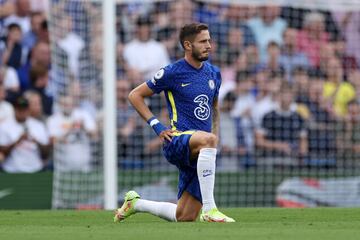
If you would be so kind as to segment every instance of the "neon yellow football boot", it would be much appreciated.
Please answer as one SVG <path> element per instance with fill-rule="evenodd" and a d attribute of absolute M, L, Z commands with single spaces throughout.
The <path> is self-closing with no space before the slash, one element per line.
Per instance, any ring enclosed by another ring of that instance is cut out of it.
<path fill-rule="evenodd" d="M 235 222 L 235 220 L 229 217 L 228 217 L 219 211 L 217 208 L 214 208 L 205 213 L 202 213 L 200 216 L 200 221 L 203 222 L 225 222 L 223 223 Z"/>
<path fill-rule="evenodd" d="M 136 213 L 135 210 L 134 206 L 135 204 L 140 198 L 139 194 L 134 191 L 130 191 L 126 193 L 124 198 L 124 202 L 121 208 L 119 208 L 115 211 L 114 222 L 120 222 L 124 220 L 130 216 Z"/>

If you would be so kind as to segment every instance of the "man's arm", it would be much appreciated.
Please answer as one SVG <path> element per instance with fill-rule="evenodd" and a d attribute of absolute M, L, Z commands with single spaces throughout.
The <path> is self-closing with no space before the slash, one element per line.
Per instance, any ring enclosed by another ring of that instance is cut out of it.
<path fill-rule="evenodd" d="M 281 141 L 274 141 L 266 139 L 265 135 L 261 130 L 257 130 L 256 132 L 255 130 L 255 142 L 257 147 L 263 148 L 267 150 L 274 150 L 288 154 L 291 154 L 291 148 L 289 143 Z"/>
<path fill-rule="evenodd" d="M 156 131 L 154 127 L 149 121 L 154 116 L 153 114 L 147 105 L 146 106 L 145 99 L 147 97 L 151 97 L 154 93 L 147 85 L 146 83 L 143 83 L 131 91 L 128 97 L 129 102 L 132 104 L 135 109 L 144 120 L 149 123 L 152 128 Z M 170 142 L 174 131 L 170 129 L 169 129 L 164 130 L 159 132 L 161 133 L 157 133 L 162 141 L 166 139 Z M 154 125 L 158 124 L 162 124 L 157 121 Z"/>
<path fill-rule="evenodd" d="M 150 97 L 154 94 L 152 90 L 148 87 L 146 83 L 143 83 L 131 91 L 128 97 L 129 102 L 132 104 L 135 109 L 144 120 L 146 121 L 153 116 L 153 114 L 150 110 L 148 106 L 146 105 L 145 100 L 146 97 Z"/>
<path fill-rule="evenodd" d="M 0 151 L 6 157 L 10 154 L 14 147 L 15 147 L 19 144 L 25 139 L 27 138 L 27 134 L 24 134 L 20 136 L 18 140 L 13 143 L 8 145 L 4 145 L 0 146 Z"/>
<path fill-rule="evenodd" d="M 212 122 L 212 133 L 219 137 L 218 132 L 219 134 L 219 124 L 220 114 L 218 101 L 218 97 L 216 97 L 213 103 L 213 107 Z"/>

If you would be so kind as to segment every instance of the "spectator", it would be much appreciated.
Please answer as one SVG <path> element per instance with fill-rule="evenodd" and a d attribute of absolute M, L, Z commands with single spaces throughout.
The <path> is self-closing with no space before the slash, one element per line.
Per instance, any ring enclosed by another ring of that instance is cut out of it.
<path fill-rule="evenodd" d="M 16 0 L 15 3 L 15 13 L 7 17 L 4 21 L 4 25 L 7 26 L 14 23 L 20 26 L 22 34 L 26 34 L 30 31 L 31 27 L 30 18 L 30 14 L 31 12 L 29 0 Z"/>
<path fill-rule="evenodd" d="M 358 11 L 352 11 L 346 12 L 342 11 L 338 11 L 334 13 L 334 18 L 336 21 L 341 30 L 342 34 L 341 35 L 343 36 L 346 43 L 345 52 L 346 50 L 346 55 L 353 56 L 356 58 L 356 62 L 360 64 L 360 51 L 359 47 L 360 31 L 359 25 L 360 21 L 360 12 Z"/>
<path fill-rule="evenodd" d="M 275 98 L 278 93 L 281 82 L 278 78 L 270 78 L 269 73 L 266 69 L 259 69 L 255 76 L 256 86 L 256 100 L 251 109 L 251 117 L 253 124 L 254 128 L 260 128 L 264 116 L 268 113 L 274 110 L 279 106 Z"/>
<path fill-rule="evenodd" d="M 20 82 L 20 86 L 22 91 L 28 90 L 30 87 L 30 80 L 29 78 L 30 74 L 30 70 L 33 66 L 40 65 L 49 69 L 50 69 L 50 47 L 48 43 L 44 42 L 37 42 L 31 52 L 29 61 L 24 65 L 17 70 L 18 75 Z"/>
<path fill-rule="evenodd" d="M 45 20 L 45 18 L 42 12 L 33 12 L 31 15 L 31 30 L 25 34 L 24 35 L 22 41 L 22 45 L 28 49 L 32 49 L 34 45 L 35 45 L 39 38 L 40 33 L 42 30 L 42 25 Z"/>
<path fill-rule="evenodd" d="M 95 120 L 85 111 L 79 108 L 74 105 L 72 97 L 64 95 L 59 98 L 59 111 L 50 116 L 47 123 L 51 140 L 54 147 L 54 167 L 60 171 L 82 171 L 87 172 L 92 169 L 92 160 L 91 139 L 95 137 L 97 129 Z"/>
<path fill-rule="evenodd" d="M 119 154 L 118 154 L 120 158 L 128 160 L 133 159 L 135 156 L 137 151 L 136 146 L 136 139 L 135 139 L 138 135 L 138 129 L 137 131 L 138 123 L 136 117 L 137 116 L 135 110 L 130 106 L 128 102 L 127 97 L 130 92 L 130 85 L 128 81 L 122 79 L 117 81 L 117 124 L 118 148 Z"/>
<path fill-rule="evenodd" d="M 44 122 L 45 118 L 43 111 L 42 105 L 42 101 L 41 96 L 37 91 L 31 90 L 27 90 L 24 94 L 25 98 L 28 100 L 29 104 L 29 109 L 30 115 L 31 117 L 40 121 Z"/>
<path fill-rule="evenodd" d="M 308 152 L 308 143 L 307 132 L 304 120 L 300 116 L 293 108 L 294 104 L 294 91 L 287 83 L 283 83 L 280 92 L 280 103 L 279 108 L 265 115 L 260 128 L 256 130 L 256 145 L 261 158 L 266 165 L 292 165 L 298 166 L 300 158 L 306 156 Z"/>
<path fill-rule="evenodd" d="M 337 148 L 336 143 L 337 134 L 336 129 L 337 129 L 335 119 L 331 112 L 328 111 L 326 107 L 326 102 L 322 94 L 324 82 L 323 80 L 313 80 L 304 85 L 303 90 L 298 98 L 302 100 L 298 102 L 298 112 L 308 123 L 308 132 L 309 150 L 308 157 L 306 158 L 304 163 L 308 166 L 323 166 L 328 167 L 336 165 L 336 152 Z"/>
<path fill-rule="evenodd" d="M 22 34 L 21 29 L 19 25 L 15 23 L 11 23 L 7 28 L 8 32 L 7 38 L 3 39 L 2 44 L 0 41 L 0 48 L 4 48 L 2 59 L 2 62 L 7 65 L 16 69 L 18 69 L 24 62 L 24 60 L 27 54 L 27 50 L 21 45 Z"/>
<path fill-rule="evenodd" d="M 151 26 L 152 22 L 149 17 L 141 16 L 137 21 L 137 30 L 135 39 L 126 44 L 124 48 L 124 58 L 128 66 L 128 71 L 135 72 L 138 77 L 138 81 L 144 81 L 152 78 L 159 69 L 165 66 L 170 63 L 169 57 L 166 49 L 164 45 L 156 41 L 151 38 Z"/>
<path fill-rule="evenodd" d="M 348 82 L 352 84 L 354 86 L 356 93 L 356 99 L 360 104 L 360 71 L 358 70 L 353 70 L 349 72 L 348 78 Z"/>
<path fill-rule="evenodd" d="M 175 27 L 178 31 L 181 27 L 194 21 L 194 12 L 195 6 L 193 1 L 189 0 L 177 0 L 179 1 L 174 1 L 170 3 L 170 18 L 171 24 L 172 22 Z"/>
<path fill-rule="evenodd" d="M 238 71 L 236 78 L 236 92 L 237 98 L 232 109 L 231 116 L 237 119 L 237 125 L 238 133 L 243 135 L 243 141 L 244 141 L 243 145 L 245 145 L 247 149 L 247 152 L 253 152 L 254 136 L 253 132 L 254 128 L 253 123 L 251 117 L 251 108 L 255 105 L 256 101 L 255 95 L 252 91 L 254 87 L 253 79 L 248 72 L 242 71 Z"/>
<path fill-rule="evenodd" d="M 0 80 L 0 125 L 5 121 L 9 119 L 13 119 L 14 117 L 14 110 L 12 105 L 6 101 L 5 102 L 6 95 L 5 88 L 3 84 L 2 85 Z"/>
<path fill-rule="evenodd" d="M 267 49 L 268 57 L 266 64 L 265 64 L 267 69 L 271 72 L 272 75 L 278 75 L 283 76 L 285 72 L 284 68 L 280 63 L 280 46 L 275 42 L 271 41 L 268 45 Z"/>
<path fill-rule="evenodd" d="M 324 43 L 321 47 L 320 45 L 319 59 L 320 63 L 318 64 L 320 65 L 315 68 L 311 68 L 311 70 L 319 70 L 322 72 L 326 73 L 329 66 L 329 61 L 334 58 L 337 58 L 335 54 L 335 50 L 334 46 L 336 46 L 332 43 Z"/>
<path fill-rule="evenodd" d="M 224 16 L 217 22 L 210 25 L 210 31 L 212 34 L 212 38 L 221 46 L 226 46 L 228 43 L 227 38 L 230 29 L 237 29 L 241 31 L 242 39 L 241 45 L 237 46 L 241 49 L 250 45 L 254 45 L 256 44 L 254 35 L 252 31 L 246 23 L 249 17 L 249 7 L 244 5 L 240 5 L 236 3 L 234 4 L 229 4 L 224 11 Z"/>
<path fill-rule="evenodd" d="M 353 168 L 357 168 L 360 164 L 359 160 L 360 154 L 360 103 L 356 101 L 350 101 L 349 104 L 349 110 L 345 125 L 345 137 L 341 140 L 346 143 L 343 144 L 345 154 L 344 156 L 346 161 L 345 164 Z"/>
<path fill-rule="evenodd" d="M 269 43 L 269 42 L 273 41 L 281 45 L 282 41 L 283 32 L 285 31 L 287 24 L 279 15 L 281 10 L 279 6 L 271 5 L 273 6 L 263 6 L 259 8 L 259 17 L 248 20 L 248 25 L 254 34 L 256 40 L 257 46 L 259 49 L 260 54 L 260 58 L 262 62 L 266 61 L 267 55 L 266 49 Z"/>
<path fill-rule="evenodd" d="M 77 79 L 79 78 L 80 64 L 80 58 L 81 54 L 85 47 L 85 42 L 82 37 L 75 33 L 73 26 L 73 20 L 68 14 L 64 13 L 59 20 L 59 24 L 62 31 L 60 31 L 56 37 L 55 43 L 56 45 L 56 51 L 59 56 L 58 56 L 63 62 L 63 71 L 71 77 Z"/>
<path fill-rule="evenodd" d="M 334 53 L 337 58 L 340 59 L 341 63 L 342 63 L 342 67 L 344 71 L 345 78 L 347 78 L 351 71 L 358 69 L 358 63 L 356 59 L 353 54 L 348 54 L 346 51 L 346 47 L 344 39 L 340 39 L 335 42 L 334 43 Z"/>
<path fill-rule="evenodd" d="M 220 119 L 220 140 L 221 156 L 221 160 L 220 164 L 223 169 L 231 170 L 235 170 L 240 166 L 247 166 L 251 163 L 250 154 L 246 145 L 244 133 L 241 124 L 240 119 L 233 116 L 232 113 L 237 96 L 234 92 L 228 92 L 225 96 L 220 109 L 221 110 Z"/>
<path fill-rule="evenodd" d="M 308 58 L 310 63 L 312 67 L 319 67 L 320 61 L 320 48 L 329 42 L 329 34 L 325 31 L 325 27 L 324 16 L 320 13 L 312 12 L 314 13 L 309 13 L 305 15 L 303 29 L 298 32 L 297 37 L 297 44 L 298 50 L 305 53 Z"/>
<path fill-rule="evenodd" d="M 7 17 L 14 13 L 15 11 L 15 6 L 13 2 L 5 0 L 6 1 L 0 1 L 0 9 L 1 7 L 0 16 L 0 34 L 1 32 L 1 25 L 2 19 Z"/>
<path fill-rule="evenodd" d="M 308 68 L 309 62 L 305 54 L 297 50 L 296 42 L 297 32 L 295 29 L 288 28 L 284 31 L 283 36 L 283 44 L 281 48 L 281 51 L 279 61 L 280 65 L 285 69 L 286 79 L 289 83 L 293 82 L 293 79 L 291 75 L 292 73 L 297 67 Z"/>
<path fill-rule="evenodd" d="M 307 103 L 308 99 L 308 95 L 310 86 L 310 79 L 307 70 L 301 67 L 298 67 L 293 70 L 292 75 L 293 82 L 291 83 L 293 86 L 295 91 L 296 101 L 296 102 L 301 103 Z"/>
<path fill-rule="evenodd" d="M 49 142 L 47 130 L 43 123 L 29 116 L 29 108 L 28 101 L 23 96 L 19 96 L 14 101 L 15 117 L 14 119 L 10 119 L 0 124 L 0 152 L 5 155 L 5 160 L 2 165 L 2 169 L 6 172 L 13 173 L 30 173 L 37 172 L 43 169 L 46 163 L 49 153 Z"/>
<path fill-rule="evenodd" d="M 349 102 L 355 98 L 355 89 L 351 83 L 343 81 L 343 72 L 342 67 L 340 61 L 336 58 L 331 58 L 329 61 L 326 74 L 327 76 L 326 82 L 324 84 L 323 97 L 327 100 L 328 104 L 328 108 L 332 111 L 339 117 L 344 117 L 347 113 L 347 106 Z"/>
<path fill-rule="evenodd" d="M 40 94 L 41 98 L 42 108 L 46 116 L 50 116 L 52 114 L 53 102 L 53 97 L 46 92 L 49 81 L 49 73 L 47 68 L 43 66 L 39 65 L 34 65 L 30 70 L 30 78 L 31 84 L 30 89 Z"/>

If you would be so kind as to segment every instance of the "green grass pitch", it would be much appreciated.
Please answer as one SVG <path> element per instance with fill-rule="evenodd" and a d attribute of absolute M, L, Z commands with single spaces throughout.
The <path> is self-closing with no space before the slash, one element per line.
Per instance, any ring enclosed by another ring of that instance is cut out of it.
<path fill-rule="evenodd" d="M 275 208 L 235 208 L 231 209 L 223 209 L 225 213 L 236 219 L 236 223 L 229 224 L 219 223 L 170 223 L 147 214 L 136 214 L 122 223 L 112 223 L 113 213 L 108 211 L 17 211 L 0 211 L 0 240 L 22 240 L 26 239 L 43 240 L 72 239 L 76 240 L 103 239 L 127 239 L 150 239 L 188 240 L 197 239 L 227 239 L 246 240 L 269 239 L 280 240 L 285 239 L 298 240 L 323 239 L 330 240 L 334 239 L 345 240 L 360 239 L 360 209 L 348 208 L 285 209 Z"/>

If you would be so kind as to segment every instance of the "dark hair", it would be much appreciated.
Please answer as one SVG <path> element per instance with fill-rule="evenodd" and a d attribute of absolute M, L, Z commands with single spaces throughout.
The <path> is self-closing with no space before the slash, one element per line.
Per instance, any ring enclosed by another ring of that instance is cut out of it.
<path fill-rule="evenodd" d="M 152 21 L 150 17 L 150 16 L 147 15 L 143 15 L 141 16 L 137 19 L 136 24 L 138 26 L 150 26 L 152 25 Z"/>
<path fill-rule="evenodd" d="M 184 49 L 184 42 L 187 41 L 193 41 L 193 40 L 197 34 L 204 30 L 208 30 L 209 29 L 207 25 L 203 23 L 190 23 L 192 24 L 187 24 L 182 27 L 180 31 L 179 38 L 181 44 Z"/>
<path fill-rule="evenodd" d="M 21 28 L 19 24 L 15 23 L 12 23 L 8 25 L 7 29 L 8 31 L 12 31 L 12 30 L 16 29 L 21 31 Z"/>
<path fill-rule="evenodd" d="M 22 95 L 17 95 L 19 96 L 16 96 L 12 102 L 15 109 L 27 109 L 29 107 L 29 103 L 27 99 Z"/>
<path fill-rule="evenodd" d="M 237 100 L 237 96 L 233 91 L 229 91 L 229 92 L 225 94 L 223 101 L 224 102 L 229 102 L 233 103 Z"/>
<path fill-rule="evenodd" d="M 48 73 L 48 69 L 45 66 L 41 65 L 35 65 L 33 66 L 32 66 L 29 73 L 29 77 L 32 84 L 35 84 L 37 80 L 39 77 L 43 77 Z"/>

